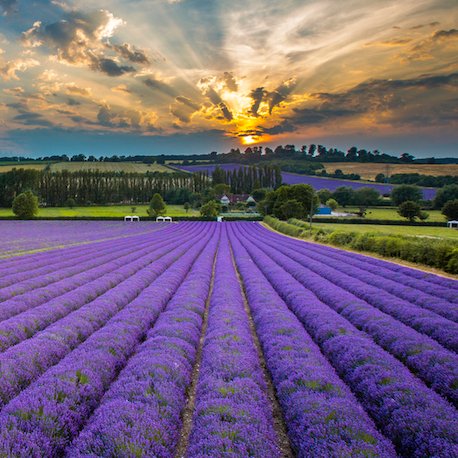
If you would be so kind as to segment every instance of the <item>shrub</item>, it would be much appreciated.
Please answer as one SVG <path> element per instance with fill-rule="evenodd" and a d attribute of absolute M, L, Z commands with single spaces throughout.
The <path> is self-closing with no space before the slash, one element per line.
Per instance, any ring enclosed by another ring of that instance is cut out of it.
<path fill-rule="evenodd" d="M 441 212 L 447 219 L 452 220 L 458 220 L 458 199 L 454 199 L 447 202 L 445 204 L 442 208 Z"/>
<path fill-rule="evenodd" d="M 220 210 L 220 206 L 219 205 L 216 201 L 212 200 L 209 201 L 200 208 L 200 213 L 202 216 L 209 217 L 215 217 L 219 214 Z"/>
<path fill-rule="evenodd" d="M 157 193 L 155 193 L 152 198 L 150 202 L 149 207 L 147 211 L 149 216 L 154 217 L 162 215 L 164 215 L 166 211 L 166 207 L 163 199 L 161 195 Z"/>
<path fill-rule="evenodd" d="M 403 217 L 404 217 L 410 221 L 414 221 L 416 217 L 418 217 L 422 216 L 421 208 L 419 204 L 413 201 L 409 200 L 408 201 L 402 202 L 399 206 L 398 210 L 398 214 Z"/>
<path fill-rule="evenodd" d="M 29 219 L 34 217 L 38 212 L 38 198 L 31 191 L 27 191 L 20 194 L 14 198 L 12 206 L 13 213 L 20 218 L 25 219 Z"/>

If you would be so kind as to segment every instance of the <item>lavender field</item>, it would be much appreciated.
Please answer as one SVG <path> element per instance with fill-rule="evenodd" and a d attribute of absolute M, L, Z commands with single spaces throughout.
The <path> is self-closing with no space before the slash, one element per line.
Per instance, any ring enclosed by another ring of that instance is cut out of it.
<path fill-rule="evenodd" d="M 130 224 L 67 222 L 31 222 L 28 230 L 14 221 L 0 223 L 4 242 L 0 267 L 0 457 L 451 457 L 458 456 L 458 281 L 376 259 L 285 237 L 252 222 L 218 223 L 199 222 Z M 17 255 L 40 248 L 48 251 Z"/>
<path fill-rule="evenodd" d="M 351 180 L 329 178 L 291 173 L 287 172 L 282 172 L 283 183 L 288 185 L 301 184 L 310 184 L 315 190 L 328 189 L 334 192 L 338 187 L 345 186 L 350 187 L 355 190 L 365 187 L 370 187 L 376 190 L 382 195 L 391 193 L 393 185 Z M 175 166 L 176 168 L 190 172 L 197 172 L 202 171 L 211 173 L 215 169 L 216 165 L 212 164 L 203 164 L 201 165 L 183 165 Z M 436 189 L 432 188 L 422 188 L 423 198 L 426 200 L 431 200 L 435 197 Z M 238 164 L 218 164 L 219 167 L 226 171 L 236 170 L 245 166 Z"/>

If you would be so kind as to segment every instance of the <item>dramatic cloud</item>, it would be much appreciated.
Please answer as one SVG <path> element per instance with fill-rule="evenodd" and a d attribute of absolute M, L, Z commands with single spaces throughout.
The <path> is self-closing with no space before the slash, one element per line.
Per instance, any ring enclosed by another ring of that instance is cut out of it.
<path fill-rule="evenodd" d="M 238 89 L 238 85 L 236 80 L 232 72 L 224 72 L 223 76 L 223 80 L 228 90 L 231 91 L 236 92 Z"/>
<path fill-rule="evenodd" d="M 41 65 L 37 60 L 29 58 L 25 59 L 17 59 L 9 61 L 5 64 L 0 67 L 0 75 L 5 81 L 12 80 L 18 80 L 20 79 L 17 74 L 17 72 L 24 72 L 28 69 Z"/>
<path fill-rule="evenodd" d="M 123 145 L 156 144 L 141 141 L 143 137 L 162 138 L 163 151 L 191 151 L 191 145 L 178 145 L 189 138 L 201 142 L 193 151 L 218 150 L 248 144 L 269 145 L 315 141 L 330 144 L 336 139 L 365 140 L 367 146 L 382 147 L 378 142 L 402 134 L 404 145 L 413 140 L 407 152 L 426 149 L 426 144 L 438 145 L 436 150 L 456 153 L 458 126 L 457 114 L 458 30 L 452 0 L 352 1 L 351 6 L 330 0 L 287 0 L 283 2 L 187 0 L 122 1 L 106 0 L 98 3 L 87 0 L 0 0 L 0 92 L 3 98 L 0 108 L 0 151 L 15 142 L 23 150 L 27 142 L 16 136 L 2 144 L 12 130 L 23 131 L 29 140 L 54 141 L 53 133 L 64 139 L 65 133 L 78 131 L 78 138 L 93 154 L 92 145 L 98 144 L 103 154 L 121 146 L 113 140 L 125 134 Z M 204 132 L 211 136 L 212 146 L 204 137 Z M 68 146 L 77 150 L 79 142 Z M 14 108 L 11 103 L 24 103 Z"/>
<path fill-rule="evenodd" d="M 116 61 L 110 58 L 96 58 L 94 57 L 92 62 L 90 65 L 91 69 L 97 70 L 106 74 L 109 76 L 120 76 L 126 73 L 130 73 L 135 71 L 135 68 L 128 66 L 123 66 L 119 65 Z"/>
<path fill-rule="evenodd" d="M 168 84 L 158 79 L 151 77 L 147 77 L 143 82 L 147 87 L 153 90 L 166 95 L 170 97 L 175 98 L 177 95 L 176 90 Z"/>
<path fill-rule="evenodd" d="M 288 97 L 294 89 L 296 85 L 296 78 L 291 78 L 286 81 L 279 86 L 272 92 L 268 96 L 269 110 L 269 114 L 272 114 L 273 109 L 277 106 Z"/>
<path fill-rule="evenodd" d="M 134 63 L 145 64 L 149 64 L 149 59 L 144 51 L 126 43 L 120 45 L 108 45 L 109 48 L 115 51 L 122 57 Z"/>
<path fill-rule="evenodd" d="M 119 62 L 120 57 L 129 61 L 144 64 L 149 62 L 144 52 L 128 44 L 116 45 L 109 43 L 108 39 L 113 36 L 115 30 L 124 23 L 120 18 L 116 18 L 113 14 L 105 10 L 100 10 L 89 13 L 74 11 L 67 13 L 63 19 L 57 22 L 45 25 L 38 21 L 34 23 L 32 28 L 23 33 L 23 41 L 24 45 L 31 48 L 45 46 L 54 52 L 58 61 L 81 66 L 83 65 L 112 77 L 134 72 L 135 68 L 129 65 L 124 65 Z M 114 51 L 116 55 L 112 56 L 105 55 L 108 50 Z"/>
<path fill-rule="evenodd" d="M 268 93 L 264 89 L 264 87 L 260 87 L 255 89 L 250 92 L 250 97 L 252 98 L 253 102 L 251 106 L 250 111 L 252 115 L 257 116 L 260 105 Z"/>
<path fill-rule="evenodd" d="M 191 120 L 191 115 L 200 109 L 199 105 L 195 103 L 190 99 L 186 97 L 182 96 L 177 96 L 175 99 L 176 103 L 172 104 L 170 107 L 170 113 L 182 122 L 185 123 L 189 123 Z"/>

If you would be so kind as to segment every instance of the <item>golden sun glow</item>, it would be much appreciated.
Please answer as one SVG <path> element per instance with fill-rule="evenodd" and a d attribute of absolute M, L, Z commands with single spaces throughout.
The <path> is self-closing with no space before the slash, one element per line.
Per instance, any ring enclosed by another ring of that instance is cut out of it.
<path fill-rule="evenodd" d="M 244 145 L 250 145 L 258 142 L 258 141 L 257 137 L 251 135 L 247 135 L 242 137 L 241 140 Z"/>

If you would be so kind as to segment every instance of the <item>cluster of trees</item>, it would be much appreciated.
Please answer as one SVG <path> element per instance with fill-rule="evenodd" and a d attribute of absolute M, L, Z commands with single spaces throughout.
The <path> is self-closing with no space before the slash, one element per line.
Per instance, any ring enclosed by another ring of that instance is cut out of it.
<path fill-rule="evenodd" d="M 365 162 L 390 163 L 409 163 L 414 161 L 414 156 L 406 153 L 401 154 L 399 157 L 383 153 L 376 149 L 372 151 L 353 146 L 345 152 L 336 148 L 327 148 L 326 146 L 313 144 L 307 145 L 303 145 L 299 148 L 292 144 L 289 144 L 284 146 L 280 145 L 273 149 L 266 147 L 258 146 L 245 148 L 243 154 L 239 148 L 231 149 L 229 153 L 215 156 L 215 159 L 219 162 L 257 162 L 263 159 L 269 159 L 273 158 L 284 159 L 284 158 L 326 162 Z"/>
<path fill-rule="evenodd" d="M 139 155 L 132 156 L 126 155 L 97 156 L 92 155 L 78 154 L 71 156 L 65 154 L 45 156 L 34 158 L 14 156 L 0 157 L 0 161 L 4 162 L 39 161 L 60 162 L 64 161 L 91 162 L 99 161 L 116 162 L 135 161 L 149 163 L 154 162 L 163 163 L 167 161 L 186 161 L 190 163 L 197 160 L 210 160 L 214 162 L 256 162 L 263 158 L 290 158 L 322 161 L 327 162 L 378 162 L 389 163 L 410 162 L 414 161 L 414 156 L 404 153 L 398 156 L 382 153 L 378 149 L 370 150 L 353 146 L 346 151 L 333 147 L 329 148 L 320 144 L 303 145 L 296 148 L 294 144 L 279 145 L 274 148 L 260 146 L 248 147 L 242 152 L 239 148 L 233 148 L 227 153 L 219 154 L 215 151 L 208 154 L 198 155 L 184 155 L 164 154 L 155 156 Z M 430 158 L 429 162 L 434 162 L 434 158 Z"/>
<path fill-rule="evenodd" d="M 383 173 L 376 174 L 375 181 L 381 183 L 402 184 L 408 184 L 426 187 L 441 187 L 453 184 L 458 184 L 458 176 L 454 176 L 450 175 L 439 176 L 425 175 L 417 173 L 410 173 L 394 174 L 390 177 L 386 177 Z"/>
<path fill-rule="evenodd" d="M 264 199 L 258 204 L 259 211 L 264 215 L 272 215 L 282 220 L 286 220 L 290 218 L 295 218 L 302 219 L 315 213 L 319 204 L 319 199 L 313 188 L 309 185 L 301 184 L 296 185 L 284 185 L 273 191 L 267 192 Z"/>
<path fill-rule="evenodd" d="M 277 166 L 266 166 L 252 167 L 242 167 L 229 171 L 224 170 L 217 166 L 212 173 L 212 179 L 213 185 L 222 184 L 227 184 L 230 188 L 230 192 L 236 194 L 251 193 L 254 189 L 263 188 L 270 188 L 277 189 L 282 183 L 281 169 Z"/>
<path fill-rule="evenodd" d="M 327 189 L 322 189 L 317 192 L 318 196 L 321 203 L 327 205 L 329 200 L 332 199 L 336 201 L 340 206 L 344 207 L 352 205 L 353 206 L 376 206 L 381 204 L 381 196 L 379 192 L 373 188 L 369 187 L 363 187 L 356 190 L 350 187 L 343 186 L 338 188 L 333 192 Z"/>
<path fill-rule="evenodd" d="M 201 192 L 208 187 L 210 181 L 207 174 L 202 172 L 193 174 L 183 173 L 169 173 L 149 172 L 145 174 L 135 173 L 91 171 L 82 171 L 72 172 L 66 171 L 57 172 L 17 169 L 0 175 L 0 207 L 10 207 L 15 196 L 26 190 L 30 190 L 37 194 L 41 202 L 49 206 L 62 206 L 71 198 L 79 205 L 117 203 L 147 203 L 153 194 L 158 193 L 164 196 L 168 194 L 175 203 L 184 203 L 192 192 Z"/>

